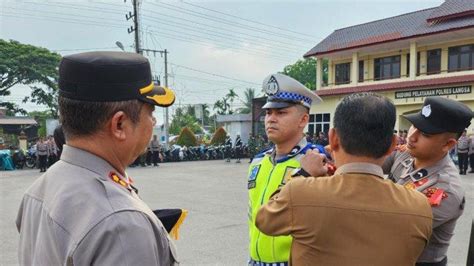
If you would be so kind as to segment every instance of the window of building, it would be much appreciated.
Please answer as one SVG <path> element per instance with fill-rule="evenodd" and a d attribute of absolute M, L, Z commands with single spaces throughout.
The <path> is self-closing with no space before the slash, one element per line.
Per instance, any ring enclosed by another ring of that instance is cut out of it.
<path fill-rule="evenodd" d="M 427 51 L 427 73 L 428 75 L 433 74 L 439 74 L 441 70 L 441 49 L 433 49 L 435 50 L 431 50 Z"/>
<path fill-rule="evenodd" d="M 364 61 L 362 60 L 359 61 L 358 72 L 358 82 L 363 82 L 364 80 Z"/>
<path fill-rule="evenodd" d="M 399 56 L 394 56 L 374 59 L 374 79 L 377 80 L 387 79 L 400 78 L 400 56 L 398 55 Z"/>
<path fill-rule="evenodd" d="M 450 47 L 448 51 L 448 72 L 458 71 L 469 70 L 474 69 L 474 45 L 463 45 L 465 46 Z"/>
<path fill-rule="evenodd" d="M 336 85 L 341 84 L 345 84 L 350 83 L 350 63 L 344 63 L 342 64 L 336 64 L 335 69 L 335 83 Z"/>
<path fill-rule="evenodd" d="M 312 134 L 318 133 L 322 131 L 326 133 L 326 135 L 329 131 L 330 125 L 330 113 L 320 113 L 318 114 L 310 114 L 310 120 L 308 124 L 308 131 Z"/>

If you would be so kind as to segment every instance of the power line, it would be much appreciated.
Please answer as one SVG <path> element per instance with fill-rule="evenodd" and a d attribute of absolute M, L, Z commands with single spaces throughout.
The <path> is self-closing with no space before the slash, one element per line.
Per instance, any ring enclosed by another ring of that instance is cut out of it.
<path fill-rule="evenodd" d="M 180 23 L 169 23 L 165 21 L 161 20 L 156 20 L 157 23 L 161 24 L 193 31 L 194 32 L 199 31 L 197 32 L 202 32 L 211 36 L 215 36 L 220 38 L 224 38 L 227 40 L 231 39 L 238 41 L 247 41 L 271 48 L 273 48 L 278 45 L 280 50 L 284 50 L 291 53 L 297 53 L 294 48 L 286 47 L 288 46 L 269 44 L 265 42 L 261 42 L 257 39 L 244 38 L 240 37 L 236 37 L 232 35 L 209 30 L 199 27 L 184 24 Z"/>
<path fill-rule="evenodd" d="M 190 26 L 195 28 L 195 24 L 196 24 L 211 28 L 221 30 L 228 32 L 228 29 L 221 28 L 206 24 L 178 17 L 172 16 L 168 14 L 163 14 L 168 18 L 172 18 L 176 19 L 180 21 L 186 21 L 192 23 L 192 25 L 189 25 L 178 22 L 165 19 L 161 17 L 157 17 L 149 15 L 145 15 L 142 17 L 164 24 L 163 21 L 167 21 L 169 26 L 171 23 L 179 25 Z M 271 42 L 272 45 L 285 47 L 293 51 L 294 44 L 284 42 L 259 36 L 249 34 L 242 32 L 236 31 L 232 31 L 235 33 L 253 38 L 258 38 L 255 41 L 262 43 L 261 40 L 265 40 Z M 54 5 L 43 3 L 25 2 L 30 4 L 51 6 L 56 7 L 72 9 L 79 10 L 84 10 L 98 12 L 102 13 L 103 9 L 99 10 L 94 8 L 71 4 L 63 5 L 60 3 Z M 106 13 L 123 15 L 123 11 L 115 9 L 107 10 L 106 9 Z M 42 12 L 63 15 L 65 15 L 62 13 L 47 11 Z M 80 15 L 82 17 L 98 19 L 95 17 Z M 223 34 L 222 33 L 215 31 L 205 29 L 206 31 Z M 99 3 L 110 6 L 112 4 L 103 3 Z M 307 46 L 301 45 L 296 45 L 302 47 L 302 48 Z M 151 13 L 151 10 L 143 10 Z M 245 38 L 247 40 L 251 40 L 253 39 Z M 74 16 L 78 16 L 75 13 Z"/>
<path fill-rule="evenodd" d="M 197 72 L 214 76 L 228 79 L 232 80 L 246 83 L 260 86 L 261 84 L 253 82 L 240 79 L 237 79 L 225 76 L 218 74 L 208 72 L 199 70 L 189 67 L 173 63 L 170 62 L 171 66 L 172 65 L 186 69 Z"/>
<path fill-rule="evenodd" d="M 107 8 L 109 9 L 99 9 L 88 6 L 79 5 L 70 3 L 66 4 L 64 4 L 60 2 L 54 2 L 54 4 L 45 3 L 29 2 L 24 2 L 25 4 L 34 5 L 38 5 L 56 7 L 62 7 L 70 9 L 82 10 L 86 10 L 103 13 L 118 14 L 122 15 L 123 16 L 126 11 L 126 10 L 113 9 Z"/>
<path fill-rule="evenodd" d="M 292 59 L 268 53 L 267 51 L 259 49 L 247 49 L 242 47 L 236 46 L 232 43 L 230 43 L 208 37 L 185 33 L 187 36 L 185 37 L 179 36 L 161 31 L 148 31 L 148 32 L 160 34 L 162 35 L 165 34 L 165 37 L 185 42 L 193 41 L 202 43 L 203 38 L 213 42 L 224 43 L 223 47 L 234 48 L 233 50 L 245 52 L 249 54 L 261 55 L 270 58 L 281 60 L 287 62 Z M 66 14 L 59 14 L 66 17 L 67 15 L 67 18 L 48 16 L 36 14 L 28 14 L 11 12 L 7 14 L 3 14 L 4 16 L 13 17 L 17 17 L 10 14 L 26 15 L 29 17 L 21 17 L 24 18 L 32 18 L 48 20 L 77 24 L 112 27 L 117 28 L 122 28 L 126 25 L 119 24 L 105 23 L 102 21 L 97 21 L 97 17 L 95 22 L 90 20 L 86 21 L 77 19 L 73 19 Z M 58 14 L 57 12 L 42 11 L 45 13 Z M 78 17 L 82 17 L 91 18 L 90 16 L 75 15 Z M 30 10 L 22 10 L 29 12 L 37 12 Z M 176 30 L 172 32 L 183 33 Z M 12 9 L 16 9 L 18 8 L 6 7 Z M 189 36 L 197 38 L 197 39 L 190 38 Z"/>
<path fill-rule="evenodd" d="M 316 36 L 314 36 L 304 33 L 302 33 L 290 30 L 276 26 L 271 25 L 260 22 L 253 20 L 248 19 L 240 17 L 230 14 L 204 7 L 190 3 L 185 1 L 181 1 L 182 3 L 205 10 L 220 14 L 231 17 L 239 19 L 245 21 L 261 25 L 274 28 L 285 31 L 300 35 L 312 37 L 316 38 Z"/>
<path fill-rule="evenodd" d="M 239 31 L 234 30 L 231 32 L 246 36 L 254 38 L 256 38 L 259 40 L 265 40 L 270 42 L 273 44 L 283 45 L 283 46 L 287 45 L 293 47 L 295 46 L 306 47 L 306 45 L 297 44 L 293 44 L 274 39 L 267 38 L 263 36 L 252 35 L 241 31 Z M 228 32 L 229 30 L 224 28 L 218 27 L 195 21 L 170 15 L 171 14 L 162 14 L 158 12 L 154 13 L 159 14 L 166 17 L 166 18 L 170 18 L 175 19 L 179 21 L 185 21 L 191 23 L 191 26 L 199 25 L 222 31 Z M 155 17 L 146 15 L 149 20 L 151 18 L 157 22 L 166 21 L 177 24 L 185 25 L 187 24 L 180 23 L 175 21 L 171 21 L 163 18 L 164 17 Z M 150 10 L 146 10 L 146 11 L 151 12 Z"/>
<path fill-rule="evenodd" d="M 7 13 L 2 13 L 2 16 L 7 17 L 22 18 L 31 19 L 29 18 L 51 21 L 63 22 L 75 24 L 90 25 L 95 26 L 106 27 L 119 28 L 124 29 L 122 28 L 127 26 L 126 25 L 116 24 L 97 22 L 93 22 L 68 18 L 69 19 L 47 16 L 39 16 L 36 14 L 30 14 L 20 13 L 11 12 Z M 14 16 L 11 14 L 22 15 L 20 16 Z"/>
<path fill-rule="evenodd" d="M 237 52 L 243 51 L 244 53 L 263 56 L 268 58 L 272 58 L 281 62 L 289 63 L 287 62 L 294 59 L 287 58 L 284 58 L 280 56 L 267 53 L 257 52 L 253 50 L 243 48 L 230 45 L 219 45 L 224 48 L 228 48 Z M 160 31 L 153 31 L 149 30 L 146 32 L 160 34 L 160 36 L 167 38 L 169 38 L 185 42 L 191 42 L 206 46 L 213 47 L 215 47 L 215 45 L 209 45 L 211 44 L 205 42 L 197 36 L 193 35 L 197 38 L 184 37 L 175 35 Z M 213 39 L 208 38 L 204 38 L 207 40 L 214 41 L 218 41 Z"/>
<path fill-rule="evenodd" d="M 197 17 L 213 21 L 218 22 L 234 27 L 244 28 L 253 30 L 261 33 L 268 34 L 275 36 L 279 36 L 285 38 L 289 38 L 293 40 L 297 40 L 301 42 L 313 42 L 313 40 L 299 38 L 292 36 L 280 33 L 273 32 L 266 30 L 261 29 L 233 21 L 231 21 L 217 17 L 187 9 L 180 7 L 167 3 L 159 2 L 161 3 L 155 3 L 149 2 L 149 4 L 156 6 L 160 6 L 175 11 L 191 15 Z"/>
<path fill-rule="evenodd" d="M 235 48 L 242 51 L 248 51 L 249 54 L 264 55 L 270 57 L 271 57 L 282 60 L 286 62 L 290 60 L 294 60 L 289 57 L 284 57 L 277 54 L 274 54 L 265 50 L 256 48 L 250 49 L 244 48 L 229 42 L 226 42 L 212 38 L 204 36 L 201 36 L 193 34 L 185 33 L 186 35 L 185 39 L 192 39 L 193 37 L 198 39 L 194 39 L 194 40 L 199 41 L 203 38 L 207 40 L 219 43 L 223 43 L 227 45 L 226 46 L 231 48 Z M 173 36 L 177 37 L 182 38 L 182 36 L 177 36 L 173 34 L 167 33 L 160 30 L 149 30 L 148 32 L 156 33 L 158 34 L 162 34 L 164 33 L 170 35 L 168 36 Z M 178 33 L 182 33 L 184 32 L 178 31 L 172 31 Z M 161 29 L 167 31 L 171 31 L 173 30 L 163 29 Z"/>
<path fill-rule="evenodd" d="M 220 14 L 226 16 L 249 22 L 263 26 L 276 29 L 280 31 L 282 30 L 288 32 L 295 34 L 309 37 L 314 38 L 318 37 L 308 34 L 294 31 L 280 27 L 272 25 L 266 24 L 265 23 L 240 17 L 208 8 L 207 8 L 184 1 L 181 1 L 182 3 L 205 10 Z M 182 12 L 186 11 L 189 12 L 210 17 L 222 20 L 228 22 L 233 23 L 232 26 L 235 26 L 233 21 L 230 21 L 219 17 L 211 16 L 207 14 L 188 9 L 167 3 L 161 2 L 159 4 L 175 7 L 173 9 L 169 7 L 164 7 L 176 11 L 176 9 L 181 9 L 185 11 L 183 11 L 178 10 L 177 12 Z M 271 35 L 282 35 L 278 32 L 274 32 L 268 31 L 258 28 L 254 28 L 248 25 L 238 23 L 238 24 L 251 29 L 255 31 L 261 32 L 262 30 Z M 96 2 L 96 4 L 104 5 L 109 6 L 116 6 L 115 4 L 109 3 L 100 2 Z M 284 38 L 295 38 L 297 39 L 299 38 L 286 35 L 283 35 Z M 303 39 L 298 39 L 304 42 L 309 41 L 313 42 L 313 40 Z M 145 9 L 144 11 L 152 12 L 153 11 Z M 167 18 L 170 14 L 166 14 Z M 181 16 L 178 20 L 182 20 Z"/>
<path fill-rule="evenodd" d="M 200 82 L 212 84 L 216 84 L 230 86 L 238 87 L 243 86 L 243 84 L 233 83 L 225 82 L 227 81 L 217 80 L 206 79 L 199 77 L 191 76 L 180 74 L 175 74 L 172 76 L 180 77 L 181 79 L 190 80 L 198 82 Z"/>
<path fill-rule="evenodd" d="M 115 50 L 120 49 L 117 47 L 101 47 L 97 48 L 88 48 L 70 49 L 50 49 L 50 51 L 58 52 L 75 51 L 89 51 L 106 50 Z"/>
<path fill-rule="evenodd" d="M 225 76 L 218 74 L 202 71 L 197 69 L 174 63 L 169 63 L 172 65 L 182 68 L 197 72 L 210 75 L 212 76 L 219 77 L 232 80 L 255 85 L 261 85 L 258 83 L 252 82 L 244 80 L 238 79 L 233 78 Z M 2 16 L 13 17 L 17 18 L 19 16 L 12 16 L 10 12 L 9 14 L 2 14 Z M 104 26 L 103 24 L 102 24 L 95 24 L 93 25 Z M 62 22 L 65 20 L 59 19 L 57 20 Z M 80 50 L 78 49 L 69 49 L 72 50 Z M 89 24 L 89 25 L 94 23 L 86 23 Z M 31 18 L 29 15 L 27 18 Z M 24 14 L 19 14 L 22 15 L 26 15 Z M 38 18 L 41 19 L 45 19 L 43 18 Z M 69 22 L 71 21 L 67 21 L 65 22 Z"/>

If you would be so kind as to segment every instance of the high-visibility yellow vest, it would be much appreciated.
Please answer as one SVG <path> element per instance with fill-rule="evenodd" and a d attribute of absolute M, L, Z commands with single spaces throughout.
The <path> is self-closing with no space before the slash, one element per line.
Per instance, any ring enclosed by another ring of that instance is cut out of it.
<path fill-rule="evenodd" d="M 273 193 L 281 186 L 285 184 L 291 177 L 293 170 L 300 167 L 300 159 L 302 155 L 298 154 L 274 165 L 270 159 L 270 155 L 267 154 L 260 158 L 255 158 L 250 165 L 248 175 L 249 207 L 248 217 L 249 223 L 249 234 L 250 244 L 249 248 L 251 260 L 269 263 L 280 262 L 287 262 L 289 259 L 292 237 L 290 236 L 284 236 L 276 237 L 268 236 L 259 231 L 255 224 L 256 215 L 260 207 L 267 202 Z"/>

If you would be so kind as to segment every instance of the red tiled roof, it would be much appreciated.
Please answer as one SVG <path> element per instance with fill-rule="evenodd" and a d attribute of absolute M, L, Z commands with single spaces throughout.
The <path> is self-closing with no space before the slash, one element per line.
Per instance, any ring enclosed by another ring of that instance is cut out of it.
<path fill-rule="evenodd" d="M 433 11 L 427 19 L 428 22 L 432 22 L 445 20 L 450 19 L 457 18 L 474 15 L 474 1 L 470 0 L 446 0 L 445 2 Z"/>
<path fill-rule="evenodd" d="M 346 94 L 354 93 L 359 92 L 374 92 L 387 91 L 397 89 L 407 89 L 449 85 L 466 83 L 469 82 L 474 82 L 474 75 L 466 75 L 462 76 L 459 76 L 440 78 L 427 79 L 411 81 L 396 82 L 379 84 L 367 85 L 363 85 L 350 87 L 346 87 L 337 89 L 330 89 L 320 90 L 316 92 L 317 95 L 322 96 L 328 96 Z"/>
<path fill-rule="evenodd" d="M 332 53 L 344 50 L 401 40 L 453 31 L 470 28 L 474 27 L 474 17 L 471 16 L 474 9 L 474 0 L 447 0 L 445 3 L 438 7 L 413 12 L 375 21 L 336 30 L 304 55 L 304 57 L 314 56 Z M 435 19 L 436 23 L 428 23 L 429 19 Z M 464 1 L 469 4 L 463 5 Z"/>

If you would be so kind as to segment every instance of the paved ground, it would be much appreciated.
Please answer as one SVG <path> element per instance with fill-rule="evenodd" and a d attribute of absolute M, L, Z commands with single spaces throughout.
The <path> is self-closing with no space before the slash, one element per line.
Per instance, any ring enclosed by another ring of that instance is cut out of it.
<path fill-rule="evenodd" d="M 194 162 L 161 164 L 159 168 L 132 168 L 128 172 L 134 178 L 140 194 L 145 201 L 153 208 L 182 207 L 189 210 L 189 215 L 181 230 L 181 238 L 177 243 L 179 256 L 183 265 L 245 265 L 247 258 L 247 244 L 248 240 L 246 215 L 247 211 L 246 168 L 249 164 L 226 163 L 222 161 L 207 161 L 203 162 Z M 39 175 L 38 170 L 24 170 L 20 171 L 0 172 L 0 265 L 16 265 L 18 236 L 14 223 L 18 206 L 23 192 Z M 458 223 L 456 230 L 449 252 L 450 265 L 465 265 L 471 223 L 474 213 L 474 175 L 462 176 L 466 192 L 467 203 L 465 213 Z"/>

